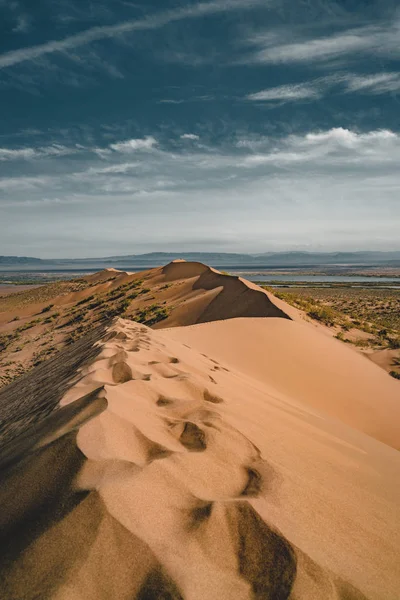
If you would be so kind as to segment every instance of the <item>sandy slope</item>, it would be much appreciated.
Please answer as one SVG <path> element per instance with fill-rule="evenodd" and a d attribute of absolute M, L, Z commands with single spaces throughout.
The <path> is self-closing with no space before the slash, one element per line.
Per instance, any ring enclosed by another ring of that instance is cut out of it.
<path fill-rule="evenodd" d="M 155 331 L 130 321 L 118 320 L 101 342 L 96 360 L 81 369 L 79 381 L 63 396 L 64 411 L 92 390 L 104 385 L 105 411 L 80 427 L 75 441 L 76 417 L 53 432 L 51 445 L 40 455 L 47 466 L 40 476 L 45 483 L 53 460 L 58 461 L 71 455 L 66 471 L 70 492 L 61 496 L 68 499 L 75 488 L 92 491 L 80 504 L 76 499 L 38 530 L 34 527 L 27 542 L 16 542 L 18 557 L 1 569 L 4 600 L 47 598 L 58 600 L 122 600 L 164 598 L 196 600 L 267 599 L 318 600 L 355 599 L 397 600 L 400 583 L 398 568 L 400 493 L 396 484 L 400 466 L 399 452 L 330 416 L 344 386 L 325 381 L 326 394 L 323 405 L 315 403 L 320 389 L 311 390 L 314 375 L 324 380 L 319 371 L 331 358 L 341 370 L 353 354 L 340 358 L 341 344 L 309 338 L 310 344 L 330 344 L 323 359 L 318 359 L 322 349 L 308 350 L 299 367 L 282 369 L 277 361 L 268 367 L 269 342 L 278 336 L 275 320 L 285 333 L 289 361 L 293 361 L 301 325 L 282 319 L 237 319 L 186 328 Z M 355 366 L 353 389 L 357 403 L 361 403 L 362 387 L 357 378 L 372 368 L 369 386 L 381 385 L 374 366 L 365 360 L 365 370 Z M 82 469 L 76 455 L 76 444 L 85 458 Z M 299 373 L 309 382 L 307 391 L 297 380 Z M 362 412 L 358 407 L 352 416 L 354 428 Z M 390 389 L 379 395 L 390 406 Z M 20 483 L 27 480 L 25 472 L 13 474 Z M 283 382 L 292 378 L 299 395 Z M 311 374 L 307 360 L 317 361 Z M 380 414 L 380 434 L 386 426 Z M 312 390 L 310 403 L 303 395 Z"/>
<path fill-rule="evenodd" d="M 348 425 L 400 450 L 400 393 L 399 384 L 378 367 L 370 363 L 367 358 L 342 343 L 327 336 L 308 324 L 273 318 L 269 319 L 237 319 L 183 328 L 172 329 L 168 331 L 169 338 L 185 343 L 228 364 L 234 368 L 273 388 L 279 394 L 284 394 L 302 402 L 307 406 L 323 411 Z"/>

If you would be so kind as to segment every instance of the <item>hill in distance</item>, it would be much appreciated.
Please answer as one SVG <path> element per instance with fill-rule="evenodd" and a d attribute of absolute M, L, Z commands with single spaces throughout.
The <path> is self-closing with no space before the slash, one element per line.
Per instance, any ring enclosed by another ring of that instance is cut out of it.
<path fill-rule="evenodd" d="M 309 267 L 335 265 L 352 266 L 400 266 L 400 251 L 388 252 L 373 252 L 369 251 L 320 253 L 308 252 L 282 252 L 257 254 L 224 253 L 210 252 L 156 252 L 144 254 L 116 256 L 95 258 L 69 259 L 41 259 L 30 257 L 0 256 L 0 269 L 15 268 L 33 269 L 40 268 L 81 268 L 86 267 L 103 268 L 127 265 L 131 267 L 152 267 L 178 259 L 183 259 L 188 261 L 203 262 L 214 267 L 295 267 Z"/>

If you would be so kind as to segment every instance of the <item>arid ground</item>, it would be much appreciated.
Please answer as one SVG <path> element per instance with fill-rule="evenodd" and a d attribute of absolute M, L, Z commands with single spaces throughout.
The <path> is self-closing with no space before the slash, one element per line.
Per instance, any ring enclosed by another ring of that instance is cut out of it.
<path fill-rule="evenodd" d="M 344 298 L 330 290 L 303 299 L 299 290 L 274 294 L 241 278 L 225 275 L 202 264 L 179 261 L 137 274 L 108 270 L 72 281 L 54 283 L 0 297 L 2 388 L 0 392 L 1 545 L 0 560 L 1 599 L 8 600 L 174 600 L 397 600 L 400 583 L 398 564 L 400 533 L 398 476 L 400 468 L 400 382 L 362 353 L 374 349 L 341 340 L 340 331 L 356 340 L 363 333 L 377 339 L 376 352 L 391 352 L 396 334 L 395 298 L 382 297 L 379 312 L 376 298 Z M 385 335 L 374 330 L 378 326 L 387 330 Z"/>

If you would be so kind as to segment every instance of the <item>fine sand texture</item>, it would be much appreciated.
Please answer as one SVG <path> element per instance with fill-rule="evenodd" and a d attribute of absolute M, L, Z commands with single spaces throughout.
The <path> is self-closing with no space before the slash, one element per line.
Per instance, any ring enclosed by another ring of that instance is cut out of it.
<path fill-rule="evenodd" d="M 398 562 L 400 537 L 399 440 L 395 437 L 399 414 L 395 399 L 398 385 L 371 362 L 309 327 L 279 314 L 265 317 L 233 318 L 239 295 L 233 305 L 229 320 L 156 331 L 129 320 L 117 319 L 94 341 L 89 355 L 86 346 L 77 352 L 86 358 L 75 362 L 59 402 L 39 422 L 24 421 L 23 428 L 7 442 L 9 454 L 20 458 L 4 467 L 0 497 L 2 508 L 0 579 L 2 600 L 149 600 L 153 599 L 218 600 L 398 600 L 400 585 Z M 35 432 L 34 444 L 25 445 L 26 438 Z M 167 275 L 172 282 L 176 266 Z"/>
<path fill-rule="evenodd" d="M 341 421 L 400 451 L 400 384 L 366 358 L 338 340 L 333 339 L 308 324 L 280 319 L 244 319 L 240 318 L 168 331 L 169 337 L 192 346 L 269 386 L 277 392 L 298 400 L 311 408 L 320 410 Z"/>

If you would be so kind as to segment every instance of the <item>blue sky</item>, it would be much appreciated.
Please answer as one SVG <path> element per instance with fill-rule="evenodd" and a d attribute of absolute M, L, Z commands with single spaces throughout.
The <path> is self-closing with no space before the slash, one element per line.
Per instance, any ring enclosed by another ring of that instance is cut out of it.
<path fill-rule="evenodd" d="M 212 0 L 205 2 L 138 0 L 0 0 L 0 254 L 58 257 L 99 256 L 162 250 L 236 251 L 400 249 L 400 11 L 397 0 Z"/>

